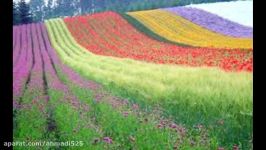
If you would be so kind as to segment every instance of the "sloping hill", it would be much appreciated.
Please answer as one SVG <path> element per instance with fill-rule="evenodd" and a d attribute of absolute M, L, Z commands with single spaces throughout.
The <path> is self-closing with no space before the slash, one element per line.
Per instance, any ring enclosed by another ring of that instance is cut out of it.
<path fill-rule="evenodd" d="M 72 35 L 79 44 L 85 47 L 90 51 L 97 54 L 108 56 L 113 56 L 123 58 L 130 58 L 150 62 L 168 64 L 174 64 L 194 66 L 211 66 L 218 67 L 231 71 L 235 70 L 242 71 L 240 70 L 252 71 L 252 50 L 241 50 L 237 49 L 229 50 L 225 49 L 203 48 L 195 48 L 185 47 L 164 43 L 153 39 L 146 36 L 134 28 L 118 14 L 113 12 L 106 12 L 104 13 L 99 13 L 92 15 L 67 18 L 64 21 Z"/>
<path fill-rule="evenodd" d="M 13 101 L 14 141 L 23 141 L 27 142 L 38 141 L 76 141 L 76 145 L 80 150 L 95 149 L 187 149 L 251 149 L 253 136 L 252 116 L 253 49 L 227 48 L 193 47 L 175 42 L 169 42 L 150 30 L 138 30 L 140 23 L 128 21 L 129 17 L 123 17 L 116 12 L 107 12 L 84 16 L 61 18 L 47 20 L 43 23 L 30 24 L 13 27 Z M 189 21 L 183 18 L 179 20 L 181 29 L 190 34 L 189 29 L 199 31 L 200 26 L 191 25 L 183 26 Z M 162 14 L 163 24 L 158 25 L 163 30 L 165 25 L 171 23 L 171 19 L 163 18 L 167 12 L 155 10 L 158 15 Z M 224 36 L 207 32 L 200 32 L 205 40 Z M 240 46 L 238 42 L 246 38 L 234 38 L 227 36 L 223 39 L 235 39 L 228 44 L 234 47 Z M 42 149 L 77 149 L 65 145 L 61 146 L 43 146 Z M 201 35 L 187 35 L 191 43 Z M 213 42 L 217 44 L 214 40 L 208 40 L 209 44 Z M 36 147 L 29 147 L 29 149 L 36 149 Z M 170 30 L 170 34 L 176 34 Z"/>
<path fill-rule="evenodd" d="M 134 17 L 153 31 L 161 36 L 162 36 L 169 40 L 194 46 L 204 47 L 227 48 L 237 48 L 248 49 L 252 48 L 252 40 L 247 38 L 235 38 L 222 35 L 208 30 L 183 18 L 183 17 L 173 14 L 163 10 L 148 10 L 144 11 L 129 12 L 128 14 Z"/>
<path fill-rule="evenodd" d="M 168 8 L 164 9 L 183 17 L 188 20 L 201 26 L 207 29 L 221 34 L 235 37 L 252 38 L 253 36 L 253 28 L 244 26 L 219 16 L 203 10 L 201 9 L 194 8 L 188 7 L 170 7 L 172 8 Z"/>
<path fill-rule="evenodd" d="M 230 72 L 224 72 L 218 69 L 210 68 L 195 68 L 175 66 L 152 64 L 126 59 L 96 55 L 88 51 L 77 43 L 68 30 L 63 20 L 59 19 L 46 21 L 46 24 L 52 44 L 64 62 L 76 70 L 84 76 L 103 84 L 106 88 L 115 93 L 141 104 L 152 107 L 158 106 L 162 108 L 166 115 L 173 117 L 175 121 L 191 127 L 200 122 L 209 129 L 217 123 L 217 119 L 219 118 L 228 123 L 209 132 L 222 143 L 222 145 L 239 141 L 246 146 L 250 145 L 245 142 L 246 137 L 250 137 L 251 132 L 250 115 L 252 108 L 252 74 L 245 72 L 238 73 Z M 239 131 L 244 135 L 239 137 Z M 238 112 L 243 112 L 245 115 Z"/>
<path fill-rule="evenodd" d="M 210 3 L 194 4 L 185 6 L 185 7 L 189 7 L 201 9 L 212 13 L 235 22 L 249 27 L 253 27 L 253 0 L 236 0 L 238 1 L 224 2 Z"/>

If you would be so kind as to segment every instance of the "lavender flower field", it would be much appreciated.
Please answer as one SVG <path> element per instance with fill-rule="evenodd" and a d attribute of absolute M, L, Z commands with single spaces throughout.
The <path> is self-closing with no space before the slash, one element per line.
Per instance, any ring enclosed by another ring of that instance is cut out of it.
<path fill-rule="evenodd" d="M 205 11 L 204 10 L 191 7 L 173 7 L 169 8 L 163 9 L 171 12 L 181 16 L 191 21 L 192 22 L 197 24 L 212 31 L 225 35 L 235 37 L 252 38 L 253 34 L 253 28 L 242 25 L 221 17 L 215 14 Z"/>
<path fill-rule="evenodd" d="M 211 3 L 193 4 L 185 6 L 185 7 L 189 7 L 201 9 L 214 14 L 219 15 L 219 16 L 227 19 L 240 24 L 245 25 L 243 26 L 253 27 L 253 0 L 238 0 L 236 1 L 223 2 Z"/>

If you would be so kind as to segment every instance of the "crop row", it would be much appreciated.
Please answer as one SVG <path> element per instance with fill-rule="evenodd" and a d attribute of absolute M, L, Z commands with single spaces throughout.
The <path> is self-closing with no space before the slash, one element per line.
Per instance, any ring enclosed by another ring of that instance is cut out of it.
<path fill-rule="evenodd" d="M 252 118 L 252 74 L 244 72 L 237 73 L 231 72 L 225 72 L 221 70 L 213 68 L 194 68 L 178 66 L 151 64 L 132 60 L 124 58 L 125 59 L 95 55 L 79 45 L 72 36 L 63 20 L 59 19 L 53 19 L 45 22 L 52 45 L 55 49 L 62 60 L 68 65 L 85 77 L 89 79 L 94 80 L 102 84 L 108 89 L 117 95 L 125 97 L 135 102 L 147 107 L 152 107 L 159 106 L 162 110 L 164 115 L 171 118 L 176 122 L 183 124 L 188 128 L 200 123 L 210 131 L 209 135 L 211 139 L 218 139 L 218 144 L 225 145 L 229 147 L 235 143 L 241 143 L 242 147 L 249 147 L 250 143 L 246 142 L 252 137 L 252 126 L 251 122 Z M 93 35 L 92 31 L 90 34 Z"/>
<path fill-rule="evenodd" d="M 201 9 L 206 11 L 217 15 L 230 20 L 232 21 L 248 27 L 253 27 L 253 0 L 248 0 L 244 1 L 231 1 L 225 2 L 209 3 L 195 4 L 191 4 L 184 7 L 189 7 Z M 222 12 L 221 10 L 222 8 Z"/>
<path fill-rule="evenodd" d="M 56 75 L 49 58 L 48 57 L 45 41 L 47 42 L 47 39 L 44 41 L 42 33 L 43 33 L 45 28 L 39 24 L 32 24 L 16 27 L 22 31 L 22 37 L 26 36 L 25 41 L 21 41 L 27 46 L 21 49 L 21 54 L 20 61 L 16 64 L 20 65 L 20 72 L 24 72 L 29 71 L 27 76 L 22 75 L 16 70 L 14 70 L 14 81 L 27 80 L 27 82 L 19 83 L 20 88 L 15 87 L 19 84 L 14 85 L 14 89 L 19 89 L 15 92 L 14 103 L 15 103 L 14 108 L 14 125 L 14 141 L 28 141 L 45 140 L 51 141 L 58 140 L 58 129 L 62 128 L 59 123 L 60 120 L 54 121 L 59 114 L 57 112 L 64 107 L 69 111 L 71 111 L 70 105 L 74 105 L 67 101 L 68 100 L 70 101 L 75 99 L 74 97 L 70 97 L 66 87 L 60 82 Z M 72 126 L 75 122 L 68 122 L 68 124 L 63 124 L 65 128 L 67 125 Z M 30 65 L 30 70 L 22 66 L 28 66 L 28 61 Z M 22 60 L 25 60 L 25 54 L 29 60 L 23 62 Z M 71 116 L 65 116 L 72 120 L 74 118 Z M 61 107 L 54 107 L 55 104 Z M 20 41 L 19 37 L 16 43 Z M 68 131 L 72 135 L 72 131 Z M 18 68 L 16 65 L 14 68 Z M 63 94 L 66 97 L 62 97 Z M 63 132 L 67 131 L 61 130 Z"/>
<path fill-rule="evenodd" d="M 177 147 L 185 149 L 188 147 L 193 147 L 205 149 L 209 147 L 218 148 L 218 141 L 210 141 L 207 137 L 207 131 L 204 129 L 192 129 L 188 130 L 179 124 L 175 124 L 172 120 L 162 117 L 158 110 L 150 112 L 141 111 L 138 104 L 130 103 L 127 100 L 114 97 L 103 91 L 100 85 L 92 81 L 85 79 L 63 63 L 58 57 L 62 53 L 57 53 L 51 46 L 44 24 L 33 24 L 18 26 L 18 30 L 22 30 L 22 37 L 25 37 L 25 49 L 21 49 L 21 53 L 17 65 L 26 66 L 28 61 L 30 65 L 27 76 L 14 76 L 15 80 L 23 79 L 28 81 L 23 83 L 18 100 L 14 99 L 15 104 L 14 111 L 14 141 L 21 141 L 83 141 L 83 147 L 68 147 L 68 149 L 131 149 L 129 148 L 144 149 L 161 149 Z M 49 149 L 55 147 L 44 147 L 41 149 Z M 24 59 L 28 58 L 26 62 L 19 61 Z M 16 149 L 22 149 L 25 147 L 16 147 Z M 57 33 L 58 28 L 52 29 Z M 37 147 L 30 147 L 27 149 L 34 149 Z M 188 132 L 194 132 L 193 136 Z M 178 146 L 175 145 L 178 140 Z M 204 138 L 204 141 L 199 140 Z"/>
<path fill-rule="evenodd" d="M 130 58 L 143 61 L 164 64 L 175 64 L 193 66 L 205 66 L 218 67 L 226 70 L 235 71 L 252 71 L 252 50 L 245 50 L 245 51 L 238 49 L 230 50 L 226 49 L 200 48 L 184 47 L 165 43 L 154 40 L 144 35 L 131 26 L 129 23 L 118 14 L 113 12 L 106 12 L 104 13 L 99 13 L 92 15 L 69 18 L 65 18 L 64 21 L 73 36 L 78 43 L 86 48 L 90 51 L 96 54 L 108 56 L 113 56 L 123 58 Z"/>
<path fill-rule="evenodd" d="M 205 28 L 211 31 L 213 31 L 224 35 L 236 37 L 251 38 L 253 37 L 253 28 L 244 26 L 239 24 L 223 18 L 219 16 L 203 10 L 195 8 L 185 7 L 173 7 L 169 8 L 163 9 L 173 13 L 182 17 L 188 20 Z"/>
<path fill-rule="evenodd" d="M 222 48 L 226 48 L 230 49 L 231 48 L 252 49 L 252 39 L 244 38 L 237 38 L 225 36 L 208 30 L 183 18 L 183 17 L 173 14 L 165 10 L 148 10 L 146 11 L 128 12 L 128 14 L 135 18 L 149 28 L 154 32 L 163 37 L 171 41 L 199 47 L 209 47 Z"/>
<path fill-rule="evenodd" d="M 38 139 L 42 140 L 44 135 L 46 131 L 46 111 L 47 102 L 45 101 L 46 95 L 44 91 L 45 89 L 43 77 L 43 71 L 41 59 L 41 54 L 40 56 L 38 41 L 37 36 L 38 35 L 34 34 L 36 30 L 36 26 L 32 24 L 28 25 L 25 25 L 18 27 L 22 31 L 21 34 L 24 40 L 19 39 L 17 42 L 21 40 L 20 56 L 16 64 L 20 67 L 15 66 L 14 75 L 14 82 L 13 88 L 15 89 L 14 104 L 14 140 L 18 141 L 27 139 L 30 140 Z"/>

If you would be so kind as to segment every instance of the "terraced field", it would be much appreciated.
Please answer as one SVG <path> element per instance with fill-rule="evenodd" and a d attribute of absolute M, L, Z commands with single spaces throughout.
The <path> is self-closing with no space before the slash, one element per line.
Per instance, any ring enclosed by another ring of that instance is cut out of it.
<path fill-rule="evenodd" d="M 173 11 L 177 8 L 169 8 L 165 10 L 153 10 L 127 13 L 135 19 L 111 11 L 89 15 L 51 19 L 44 22 L 17 26 L 13 26 L 13 83 L 14 141 L 50 141 L 57 142 L 76 141 L 75 146 L 42 146 L 41 149 L 79 149 L 83 150 L 94 149 L 148 149 L 180 149 L 184 150 L 227 149 L 252 149 L 253 129 L 252 118 L 252 107 L 253 59 L 252 36 L 249 29 L 230 21 L 219 21 L 230 23 L 235 29 L 223 29 L 234 33 L 228 35 L 212 30 L 214 26 L 226 28 L 224 24 L 217 22 L 210 28 L 203 26 L 211 20 L 196 17 L 204 24 L 189 21 Z M 144 22 L 143 18 L 159 18 L 160 23 L 155 26 L 147 25 L 153 21 Z M 174 42 L 163 41 L 157 40 L 169 37 L 179 39 Z M 13 149 L 36 149 L 36 147 L 16 147 Z M 170 28 L 171 24 L 176 25 L 181 28 Z M 216 19 L 220 17 L 204 12 Z M 165 36 L 166 32 L 173 36 Z"/>

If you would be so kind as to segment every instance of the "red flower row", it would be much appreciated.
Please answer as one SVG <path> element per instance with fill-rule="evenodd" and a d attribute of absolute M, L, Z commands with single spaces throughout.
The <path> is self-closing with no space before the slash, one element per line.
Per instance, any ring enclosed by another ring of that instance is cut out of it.
<path fill-rule="evenodd" d="M 64 20 L 68 28 L 78 43 L 85 47 L 90 51 L 96 54 L 108 56 L 113 56 L 123 58 L 128 58 L 150 62 L 164 64 L 177 64 L 193 66 L 202 66 L 219 67 L 229 71 L 253 71 L 253 53 L 252 49 L 247 50 L 235 49 L 230 49 L 200 48 L 184 47 L 162 42 L 153 39 L 138 31 L 118 14 L 111 12 L 104 12 L 91 15 L 74 17 L 72 18 L 65 18 Z"/>

